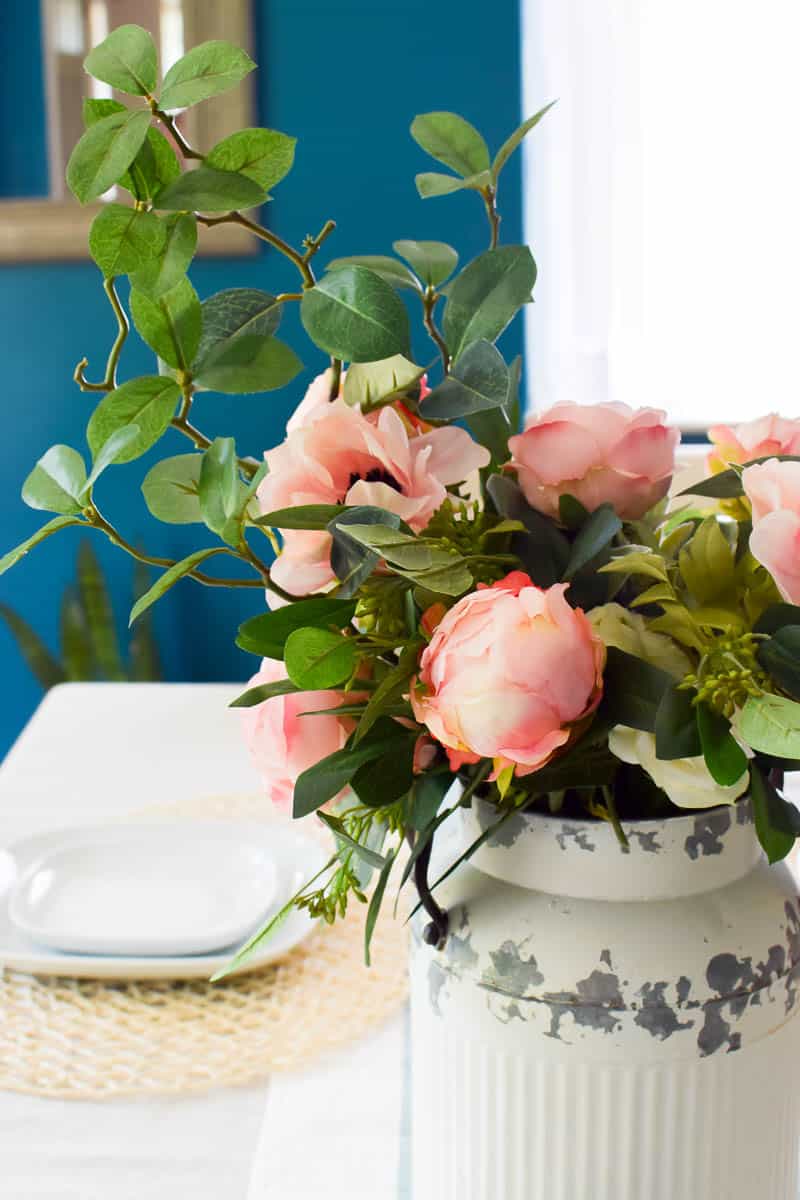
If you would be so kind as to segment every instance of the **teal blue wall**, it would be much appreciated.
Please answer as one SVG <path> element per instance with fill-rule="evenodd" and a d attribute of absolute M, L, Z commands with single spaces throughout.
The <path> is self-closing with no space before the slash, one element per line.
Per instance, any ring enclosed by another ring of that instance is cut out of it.
<path fill-rule="evenodd" d="M 259 121 L 299 137 L 295 170 L 278 188 L 266 218 L 295 245 L 333 216 L 339 226 L 327 246 L 329 257 L 353 252 L 387 252 L 396 238 L 440 238 L 457 244 L 464 262 L 485 247 L 485 232 L 480 204 L 470 195 L 421 202 L 413 186 L 414 173 L 431 165 L 407 133 L 415 113 L 449 107 L 475 121 L 495 148 L 520 119 L 518 0 L 390 0 L 256 0 Z M 94 374 L 100 376 L 114 328 L 94 265 L 81 263 L 0 267 L 0 330 L 2 334 L 2 434 L 0 438 L 1 540 L 4 549 L 30 534 L 43 519 L 18 500 L 20 486 L 33 461 L 58 440 L 82 447 L 91 402 L 70 383 L 75 361 L 86 354 Z M 254 662 L 232 645 L 238 623 L 261 606 L 259 592 L 221 593 L 187 582 L 178 586 L 157 609 L 157 627 L 168 679 L 244 679 Z M 296 319 L 285 322 L 283 334 L 303 356 L 308 370 L 283 394 L 244 398 L 204 396 L 197 403 L 198 424 L 212 433 L 235 433 L 242 452 L 257 454 L 280 439 L 285 421 L 310 378 L 324 363 L 303 338 Z M 59 594 L 72 574 L 77 538 L 71 530 L 40 547 L 0 580 L 0 600 L 11 604 L 55 645 Z M 98 489 L 98 501 L 131 540 L 141 540 L 153 552 L 178 558 L 204 543 L 200 527 L 159 527 L 148 515 L 137 487 L 150 459 L 110 471 Z M 3 95 L 0 162 L 12 145 L 15 163 L 27 158 L 29 195 L 44 164 L 39 78 L 19 65 L 16 41 L 23 23 L 31 55 L 36 4 L 15 4 L 19 19 L 0 30 L 0 68 L 15 62 L 16 108 L 29 89 L 30 113 L 39 114 L 19 143 Z M 295 285 L 289 265 L 267 252 L 251 259 L 197 261 L 191 275 L 201 297 L 230 285 L 256 285 L 277 291 Z M 4 627 L 0 629 L 0 753 L 6 749 L 41 696 Z M 504 239 L 520 240 L 521 212 L 519 163 L 515 160 L 504 175 Z M 109 572 L 120 614 L 128 608 L 131 567 L 126 557 L 94 538 Z M 122 361 L 125 375 L 152 371 L 151 354 L 133 340 Z M 521 331 L 507 334 L 505 349 L 512 355 L 521 348 Z M 167 449 L 175 454 L 187 448 L 177 434 L 169 433 Z"/>

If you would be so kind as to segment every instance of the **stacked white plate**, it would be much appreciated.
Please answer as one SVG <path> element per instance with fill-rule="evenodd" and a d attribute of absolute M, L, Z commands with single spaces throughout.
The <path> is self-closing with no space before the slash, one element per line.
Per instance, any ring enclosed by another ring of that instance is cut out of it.
<path fill-rule="evenodd" d="M 229 963 L 237 948 L 282 908 L 295 892 L 324 866 L 324 852 L 320 845 L 283 822 L 256 823 L 211 821 L 174 823 L 124 824 L 58 831 L 26 839 L 0 852 L 0 962 L 7 967 L 38 974 L 104 978 L 209 978 Z M 240 969 L 252 970 L 286 954 L 310 933 L 314 924 L 305 913 L 293 910 Z"/>

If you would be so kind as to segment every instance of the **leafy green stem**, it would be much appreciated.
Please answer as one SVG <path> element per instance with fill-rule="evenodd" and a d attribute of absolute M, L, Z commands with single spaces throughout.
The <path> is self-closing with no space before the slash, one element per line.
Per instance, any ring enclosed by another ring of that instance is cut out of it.
<path fill-rule="evenodd" d="M 302 276 L 304 288 L 312 288 L 316 281 L 314 273 L 310 265 L 310 257 L 297 251 L 278 235 L 237 211 L 233 211 L 218 217 L 210 217 L 198 215 L 198 221 L 208 227 L 224 224 L 237 224 L 276 249 L 294 264 Z"/>
<path fill-rule="evenodd" d="M 450 356 L 448 348 L 435 322 L 434 311 L 440 297 L 436 289 L 429 285 L 423 295 L 423 322 L 430 337 L 437 347 L 441 357 L 445 374 L 449 373 L 450 363 Z"/>
<path fill-rule="evenodd" d="M 93 383 L 85 379 L 84 371 L 88 365 L 88 358 L 82 358 L 75 368 L 73 378 L 82 391 L 107 392 L 115 389 L 117 385 L 117 367 L 122 350 L 130 329 L 129 321 L 116 292 L 114 276 L 104 280 L 104 290 L 112 306 L 117 321 L 118 331 L 109 355 L 104 379 L 98 383 Z"/>
<path fill-rule="evenodd" d="M 200 160 L 204 158 L 203 154 L 193 149 L 186 140 L 180 130 L 174 117 L 155 106 L 155 101 L 151 100 L 151 107 L 153 114 L 165 127 L 171 135 L 184 158 Z"/>
<path fill-rule="evenodd" d="M 116 529 L 113 525 L 104 518 L 92 501 L 86 508 L 86 516 L 88 523 L 106 534 L 112 543 L 138 561 L 148 565 L 168 569 L 176 565 L 175 560 L 147 554 L 128 542 Z M 234 579 L 213 577 L 194 569 L 186 573 L 188 577 L 207 586 L 224 587 L 265 587 L 265 579 Z"/>
<path fill-rule="evenodd" d="M 628 853 L 630 849 L 629 840 L 622 826 L 617 807 L 612 787 L 605 786 L 601 788 L 603 796 L 604 802 L 608 817 L 623 852 Z"/>
<path fill-rule="evenodd" d="M 496 189 L 491 186 L 481 190 L 481 191 L 490 228 L 490 249 L 496 249 L 499 238 L 499 230 L 501 219 L 496 207 Z"/>
<path fill-rule="evenodd" d="M 342 360 L 335 357 L 331 357 L 331 383 L 329 397 L 331 403 L 338 398 L 341 384 L 342 368 Z"/>

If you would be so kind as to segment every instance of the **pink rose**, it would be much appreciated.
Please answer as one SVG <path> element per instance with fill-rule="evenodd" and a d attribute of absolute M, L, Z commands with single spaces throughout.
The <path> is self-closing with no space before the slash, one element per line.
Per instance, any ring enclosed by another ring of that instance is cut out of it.
<path fill-rule="evenodd" d="M 419 679 L 411 685 L 411 700 L 415 715 L 447 750 L 453 769 L 481 758 L 494 759 L 495 774 L 513 764 L 518 775 L 528 775 L 543 765 L 572 738 L 574 726 L 592 713 L 601 698 L 605 648 L 581 610 L 571 608 L 565 599 L 566 583 L 541 590 L 523 572 L 512 572 L 503 580 L 463 597 L 445 614 L 421 658 Z"/>
<path fill-rule="evenodd" d="M 290 808 L 295 784 L 302 772 L 343 747 L 355 724 L 353 719 L 328 715 L 304 716 L 300 714 L 337 707 L 343 703 L 343 695 L 338 691 L 325 690 L 272 697 L 253 707 L 241 710 L 245 739 L 254 765 L 261 776 L 271 799 L 279 806 Z M 259 671 L 249 682 L 250 687 L 286 679 L 286 670 L 282 662 L 265 658 Z"/>
<path fill-rule="evenodd" d="M 764 463 L 747 467 L 741 476 L 746 495 L 752 505 L 753 527 L 749 543 L 752 554 L 771 574 L 782 596 L 790 603 L 800 604 L 800 463 L 771 459 Z"/>
<path fill-rule="evenodd" d="M 681 437 L 678 430 L 665 425 L 666 414 L 660 410 L 646 409 L 633 410 L 624 404 L 606 403 L 586 406 L 562 403 L 531 419 L 524 432 L 509 439 L 509 446 L 522 490 L 531 506 L 554 519 L 559 517 L 559 497 L 569 493 L 591 512 L 609 502 L 621 518 L 638 519 L 667 494 L 673 470 L 675 451 Z"/>
<path fill-rule="evenodd" d="M 731 427 L 724 424 L 709 428 L 708 437 L 715 447 L 708 456 L 708 466 L 710 470 L 722 470 L 729 464 L 742 464 L 756 459 L 779 455 L 800 455 L 800 420 L 785 419 L 775 413 Z"/>
<path fill-rule="evenodd" d="M 292 429 L 283 444 L 264 454 L 270 471 L 257 491 L 263 512 L 309 504 L 373 505 L 397 514 L 416 531 L 423 529 L 447 496 L 446 487 L 460 482 L 489 461 L 489 452 L 460 428 L 445 427 L 414 435 L 394 407 L 387 406 L 367 415 L 340 399 L 308 406 L 303 424 Z M 325 531 L 286 531 L 283 549 L 271 571 L 275 582 L 293 595 L 322 591 L 335 581 L 329 561 L 331 538 Z"/>

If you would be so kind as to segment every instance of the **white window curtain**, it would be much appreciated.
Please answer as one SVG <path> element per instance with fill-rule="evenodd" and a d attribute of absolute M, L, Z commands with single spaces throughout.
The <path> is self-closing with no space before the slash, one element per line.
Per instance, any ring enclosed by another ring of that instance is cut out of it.
<path fill-rule="evenodd" d="M 560 101 L 528 140 L 525 153 L 525 232 L 541 270 L 526 328 L 530 406 L 542 408 L 563 399 L 584 402 L 611 400 L 662 407 L 688 430 L 701 430 L 716 421 L 741 420 L 771 410 L 800 415 L 800 69 L 800 2 L 794 0 L 558 0 L 522 0 L 525 110 L 530 113 L 555 96 Z"/>

